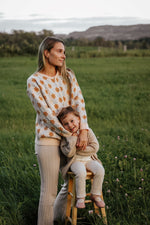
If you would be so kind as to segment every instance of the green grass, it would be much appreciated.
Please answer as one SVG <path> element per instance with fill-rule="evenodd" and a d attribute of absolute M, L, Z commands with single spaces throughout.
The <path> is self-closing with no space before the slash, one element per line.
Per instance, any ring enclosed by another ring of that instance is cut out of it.
<path fill-rule="evenodd" d="M 99 140 L 100 146 L 99 157 L 102 161 L 105 168 L 105 178 L 103 186 L 103 190 L 104 198 L 106 203 L 107 217 L 109 224 L 118 225 L 139 225 L 150 224 L 150 193 L 149 189 L 150 177 L 150 131 L 149 127 L 150 121 L 150 65 L 149 67 L 150 57 L 109 57 L 107 58 L 93 58 L 67 59 L 67 65 L 74 70 L 83 93 L 85 99 L 89 125 L 94 131 Z M 34 135 L 35 113 L 29 100 L 26 93 L 26 80 L 36 69 L 36 57 L 14 57 L 12 58 L 0 58 L 0 121 L 0 221 L 0 225 L 23 225 L 36 224 L 38 203 L 40 190 L 40 180 L 38 167 L 36 158 L 34 154 Z M 88 209 L 83 211 L 87 217 L 86 222 L 79 222 L 79 224 L 88 224 L 99 225 L 104 223 L 94 216 L 88 216 Z M 62 182 L 60 178 L 58 190 Z"/>

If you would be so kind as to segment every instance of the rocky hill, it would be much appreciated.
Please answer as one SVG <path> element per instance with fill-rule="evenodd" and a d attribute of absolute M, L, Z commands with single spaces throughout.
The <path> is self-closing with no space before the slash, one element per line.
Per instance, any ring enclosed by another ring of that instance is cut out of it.
<path fill-rule="evenodd" d="M 71 38 L 76 39 L 85 38 L 90 40 L 94 40 L 95 38 L 100 37 L 104 38 L 106 40 L 137 40 L 141 38 L 149 37 L 150 39 L 150 24 L 137 24 L 139 25 L 121 26 L 111 26 L 113 25 L 97 26 L 91 27 L 88 29 L 84 31 L 80 32 L 73 32 L 67 35 L 63 36 L 63 38 Z"/>

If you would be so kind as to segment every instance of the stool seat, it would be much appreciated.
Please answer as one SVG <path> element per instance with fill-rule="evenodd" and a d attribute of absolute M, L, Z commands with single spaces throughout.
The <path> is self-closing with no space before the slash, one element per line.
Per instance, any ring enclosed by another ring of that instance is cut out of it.
<path fill-rule="evenodd" d="M 74 173 L 69 171 L 68 173 L 67 171 L 68 179 L 68 188 L 67 205 L 66 212 L 65 225 L 67 225 L 68 221 L 73 225 L 76 225 L 77 223 L 77 211 L 78 209 L 76 207 L 76 198 L 75 181 L 75 177 Z M 97 215 L 100 216 L 100 210 L 101 212 L 101 213 L 104 225 L 105 224 L 107 224 L 107 221 L 105 208 L 101 208 L 97 207 L 95 203 L 93 203 L 94 207 L 94 210 Z M 91 183 L 93 182 L 93 178 L 94 176 L 92 172 L 88 171 L 87 170 L 86 179 L 91 181 Z M 87 204 L 92 202 L 91 200 L 85 199 L 85 203 Z M 86 196 L 90 196 L 92 194 L 88 193 L 87 192 Z M 101 198 L 103 201 L 103 195 L 101 192 Z"/>

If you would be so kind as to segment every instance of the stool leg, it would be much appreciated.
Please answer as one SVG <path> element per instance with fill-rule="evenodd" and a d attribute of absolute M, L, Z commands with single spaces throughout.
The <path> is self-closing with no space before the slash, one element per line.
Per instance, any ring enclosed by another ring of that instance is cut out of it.
<path fill-rule="evenodd" d="M 77 223 L 77 208 L 74 206 L 73 205 L 72 212 L 72 225 L 76 225 Z"/>
<path fill-rule="evenodd" d="M 101 208 L 101 212 L 104 224 L 108 225 L 107 224 L 107 220 L 105 208 Z"/>
<path fill-rule="evenodd" d="M 94 202 L 94 210 L 96 214 L 100 215 L 99 208 L 99 206 L 98 208 Z"/>
<path fill-rule="evenodd" d="M 107 221 L 106 212 L 105 208 L 101 208 L 101 212 L 104 224 L 106 224 L 107 225 Z M 103 198 L 103 194 L 101 194 L 101 199 L 104 200 Z"/>
<path fill-rule="evenodd" d="M 68 183 L 68 190 L 67 203 L 66 214 L 65 225 L 67 225 L 67 223 L 70 217 L 71 209 L 71 202 L 72 198 L 73 186 L 73 179 L 71 177 L 67 180 L 69 180 Z"/>

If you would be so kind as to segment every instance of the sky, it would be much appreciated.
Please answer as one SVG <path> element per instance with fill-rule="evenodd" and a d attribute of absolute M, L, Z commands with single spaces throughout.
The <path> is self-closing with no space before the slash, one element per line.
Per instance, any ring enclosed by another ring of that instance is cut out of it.
<path fill-rule="evenodd" d="M 0 0 L 0 32 L 7 32 L 9 33 L 15 30 L 33 31 L 38 32 L 44 29 L 51 30 L 56 34 L 67 34 L 74 31 L 83 31 L 87 29 L 92 26 L 107 25 L 123 25 L 146 24 L 150 24 L 150 0 L 84 0 L 39 0 Z"/>

